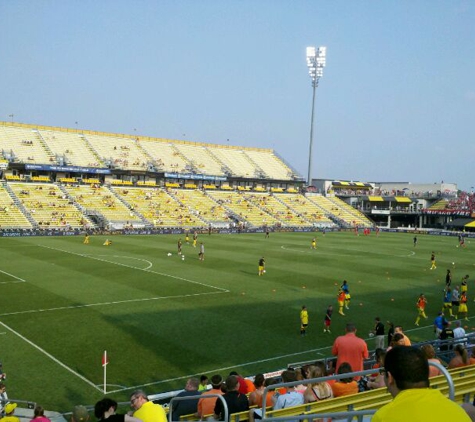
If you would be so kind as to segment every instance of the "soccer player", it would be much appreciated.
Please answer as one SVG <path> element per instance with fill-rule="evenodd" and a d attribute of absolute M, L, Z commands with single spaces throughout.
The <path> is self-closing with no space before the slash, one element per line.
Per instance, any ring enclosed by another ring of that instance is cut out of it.
<path fill-rule="evenodd" d="M 182 243 L 181 238 L 180 238 L 177 243 L 178 255 L 182 255 Z"/>
<path fill-rule="evenodd" d="M 198 235 L 196 231 L 195 231 L 193 235 L 193 247 L 197 248 L 196 247 L 197 243 L 197 239 Z"/>
<path fill-rule="evenodd" d="M 185 240 L 186 244 L 189 244 L 189 232 L 186 232 L 185 235 Z"/>
<path fill-rule="evenodd" d="M 327 308 L 326 313 L 324 319 L 324 333 L 326 332 L 331 333 L 330 328 L 332 317 L 333 309 L 332 305 L 329 305 Z"/>
<path fill-rule="evenodd" d="M 461 293 L 465 292 L 465 294 L 468 290 L 468 282 L 469 276 L 468 274 L 463 277 L 462 277 L 460 289 Z"/>
<path fill-rule="evenodd" d="M 458 312 L 458 314 L 464 316 L 466 321 L 468 321 L 468 313 L 467 300 L 468 302 L 466 291 L 464 291 L 461 293 L 460 300 L 460 304 Z"/>
<path fill-rule="evenodd" d="M 199 260 L 202 261 L 204 261 L 205 251 L 204 245 L 202 241 L 200 244 Z"/>
<path fill-rule="evenodd" d="M 311 245 L 311 249 L 316 249 L 316 240 L 315 236 L 312 240 Z"/>
<path fill-rule="evenodd" d="M 445 291 L 443 301 L 443 305 L 442 312 L 446 313 L 447 310 L 449 312 L 449 316 L 453 317 L 454 316 L 452 312 L 452 292 L 450 287 L 447 287 Z"/>
<path fill-rule="evenodd" d="M 264 274 L 265 272 L 265 261 L 264 257 L 262 257 L 259 259 L 258 268 L 258 275 L 260 276 Z"/>
<path fill-rule="evenodd" d="M 350 303 L 351 297 L 348 284 L 346 280 L 344 280 L 343 283 L 340 288 L 344 291 L 345 295 L 345 308 L 348 309 L 349 309 L 349 305 Z"/>
<path fill-rule="evenodd" d="M 450 269 L 447 269 L 447 272 L 445 280 L 445 290 L 443 291 L 447 291 L 450 287 L 452 281 L 452 277 Z"/>
<path fill-rule="evenodd" d="M 414 247 L 416 247 L 418 242 L 417 236 L 414 236 L 413 241 Z"/>
<path fill-rule="evenodd" d="M 108 239 L 106 239 L 106 240 L 103 244 L 103 246 L 110 246 L 112 243 L 113 242 Z"/>
<path fill-rule="evenodd" d="M 89 244 L 89 234 L 87 233 L 85 233 L 84 240 L 83 239 L 83 244 Z"/>
<path fill-rule="evenodd" d="M 460 299 L 459 286 L 455 286 L 454 290 L 452 292 L 452 308 L 454 315 L 453 313 L 454 318 L 457 318 L 458 316 L 458 308 L 460 304 Z"/>
<path fill-rule="evenodd" d="M 428 318 L 425 313 L 425 308 L 427 303 L 427 299 L 426 299 L 424 294 L 421 293 L 416 303 L 416 306 L 418 310 L 418 315 L 416 319 L 415 324 L 417 326 L 419 326 L 419 322 L 421 318 L 427 319 Z"/>
<path fill-rule="evenodd" d="M 308 321 L 309 317 L 308 316 L 308 312 L 306 307 L 304 304 L 300 313 L 300 319 L 301 323 L 300 330 L 300 335 L 302 336 L 306 336 L 306 330 L 308 325 Z"/>
<path fill-rule="evenodd" d="M 344 291 L 340 289 L 337 297 L 339 308 L 339 314 L 345 316 L 343 309 L 345 301 L 345 293 Z"/>
<path fill-rule="evenodd" d="M 437 268 L 436 266 L 436 262 L 435 253 L 436 252 L 432 251 L 431 258 L 431 265 L 430 270 L 436 269 Z"/>

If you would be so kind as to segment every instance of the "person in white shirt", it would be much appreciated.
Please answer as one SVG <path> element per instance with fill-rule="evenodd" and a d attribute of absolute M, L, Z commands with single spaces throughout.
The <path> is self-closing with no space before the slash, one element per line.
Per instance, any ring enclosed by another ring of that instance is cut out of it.
<path fill-rule="evenodd" d="M 466 333 L 464 328 L 462 327 L 461 322 L 462 321 L 455 321 L 455 328 L 453 329 L 454 339 L 466 338 Z M 459 343 L 464 345 L 465 347 L 466 342 L 460 341 L 455 341 L 455 343 Z"/>

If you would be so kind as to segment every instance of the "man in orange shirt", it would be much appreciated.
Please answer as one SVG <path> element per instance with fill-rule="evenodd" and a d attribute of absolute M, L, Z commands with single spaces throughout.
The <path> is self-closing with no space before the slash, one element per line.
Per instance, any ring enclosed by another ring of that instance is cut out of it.
<path fill-rule="evenodd" d="M 394 329 L 394 334 L 399 333 L 403 335 L 404 339 L 404 345 L 407 346 L 411 346 L 411 342 L 409 338 L 403 333 L 403 329 L 402 326 L 396 326 Z"/>
<path fill-rule="evenodd" d="M 216 403 L 217 397 L 211 397 L 206 399 L 202 397 L 198 402 L 198 415 L 202 421 L 205 417 L 213 414 Z M 207 395 L 213 394 L 217 394 L 222 395 L 223 393 L 221 389 L 222 384 L 223 380 L 221 375 L 218 374 L 211 377 L 212 389 L 201 394 L 203 397 Z"/>
<path fill-rule="evenodd" d="M 332 348 L 332 354 L 337 356 L 337 363 L 336 370 L 338 371 L 339 366 L 344 362 L 348 362 L 353 370 L 355 372 L 363 370 L 363 360 L 369 357 L 367 345 L 364 340 L 356 336 L 356 326 L 352 323 L 348 323 L 346 326 L 346 333 L 344 336 L 340 336 L 336 338 Z"/>

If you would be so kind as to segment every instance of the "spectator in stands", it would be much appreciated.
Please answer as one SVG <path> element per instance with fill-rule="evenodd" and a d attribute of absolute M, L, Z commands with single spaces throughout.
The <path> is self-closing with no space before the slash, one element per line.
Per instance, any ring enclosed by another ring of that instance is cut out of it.
<path fill-rule="evenodd" d="M 292 387 L 286 387 L 286 393 L 278 396 L 274 405 L 272 409 L 277 410 L 300 405 L 304 403 L 304 399 L 303 394 L 296 391 L 295 387 L 291 386 Z M 285 383 L 289 383 L 297 381 L 296 371 L 291 370 L 287 370 L 282 372 L 282 381 Z"/>
<path fill-rule="evenodd" d="M 246 395 L 239 392 L 239 382 L 238 377 L 234 375 L 229 375 L 225 382 L 227 391 L 223 396 L 228 408 L 228 417 L 233 413 L 235 413 L 249 410 L 249 404 L 248 399 Z M 215 419 L 219 420 L 224 421 L 224 411 L 222 401 L 217 399 L 214 411 L 214 415 Z"/>
<path fill-rule="evenodd" d="M 202 421 L 205 416 L 213 415 L 217 399 L 217 397 L 211 397 L 209 398 L 200 398 L 198 402 L 198 415 Z M 211 377 L 211 381 L 212 389 L 202 393 L 202 397 L 212 394 L 217 394 L 221 395 L 224 394 L 222 390 L 222 384 L 223 380 L 221 375 L 218 374 Z"/>
<path fill-rule="evenodd" d="M 79 406 L 75 406 L 72 412 L 71 418 L 71 422 L 88 422 L 90 417 L 88 411 L 84 406 L 78 405 Z"/>
<path fill-rule="evenodd" d="M 395 333 L 392 338 L 391 344 L 390 345 L 387 350 L 388 351 L 397 346 L 405 346 L 405 341 L 404 337 L 402 333 Z"/>
<path fill-rule="evenodd" d="M 380 371 L 378 371 L 374 376 L 370 376 L 366 385 L 368 389 L 374 389 L 381 388 L 385 386 L 384 379 L 384 374 Z M 382 349 L 377 349 L 377 364 L 376 362 L 378 368 L 383 368 L 384 366 L 384 360 L 387 352 Z"/>
<path fill-rule="evenodd" d="M 0 361 L 0 381 L 2 381 L 6 379 L 6 375 L 3 371 L 3 365 Z M 0 227 L 1 229 L 1 225 Z"/>
<path fill-rule="evenodd" d="M 463 410 L 454 402 L 445 397 L 439 390 L 430 388 L 429 379 L 429 365 L 422 351 L 416 348 L 402 346 L 393 348 L 386 354 L 384 371 L 386 385 L 393 398 L 392 402 L 379 409 L 372 418 L 372 422 L 391 421 L 420 421 L 443 422 L 451 421 L 466 422 L 471 421 Z"/>
<path fill-rule="evenodd" d="M 110 398 L 104 398 L 96 403 L 94 408 L 94 412 L 95 416 L 99 422 L 105 422 L 103 421 L 112 422 L 142 422 L 137 418 L 132 416 L 121 414 L 116 414 L 118 403 Z"/>
<path fill-rule="evenodd" d="M 333 391 L 333 396 L 338 397 L 346 395 L 357 394 L 358 392 L 358 384 L 356 380 L 352 377 L 344 378 L 338 380 L 331 386 Z M 354 372 L 350 363 L 346 362 L 342 362 L 337 372 L 338 375 Z"/>
<path fill-rule="evenodd" d="M 437 358 L 436 359 L 436 354 L 434 348 L 431 344 L 425 344 L 421 346 L 421 350 L 423 351 L 424 355 L 428 361 L 429 362 L 433 362 L 441 364 L 443 363 Z M 429 365 L 429 378 L 436 376 L 443 374 L 442 373 L 439 369 L 433 366 Z"/>
<path fill-rule="evenodd" d="M 189 400 L 179 401 L 173 402 L 172 407 L 172 417 L 173 421 L 178 421 L 182 415 L 197 414 L 198 410 L 198 400 L 193 400 Z M 196 378 L 189 378 L 185 386 L 185 389 L 176 396 L 177 398 L 184 397 L 200 396 L 201 392 L 198 391 L 199 385 L 199 380 Z"/>
<path fill-rule="evenodd" d="M 455 321 L 455 327 L 453 330 L 454 339 L 462 339 L 466 337 L 466 333 L 464 328 L 461 325 L 461 321 Z M 466 345 L 466 342 L 462 342 L 461 344 Z M 460 343 L 460 342 L 461 341 L 457 342 Z"/>
<path fill-rule="evenodd" d="M 149 401 L 147 396 L 144 391 L 140 390 L 136 390 L 131 394 L 130 398 L 130 402 L 132 407 L 135 411 L 133 412 L 133 416 L 139 419 L 143 422 L 167 422 L 167 417 L 164 410 L 161 405 L 153 403 Z"/>
<path fill-rule="evenodd" d="M 333 397 L 333 392 L 331 386 L 326 382 L 314 382 L 308 385 L 306 390 L 304 393 L 304 403 L 310 403 L 327 399 Z M 321 366 L 314 366 L 310 376 L 314 379 L 325 377 L 325 374 Z"/>
<path fill-rule="evenodd" d="M 263 394 L 266 387 L 271 384 L 267 383 L 266 384 L 266 380 L 263 374 L 257 374 L 254 379 L 255 390 L 249 394 L 249 406 L 257 406 L 258 408 L 262 407 L 263 401 Z M 272 406 L 272 398 L 274 393 L 268 390 L 267 396 L 265 402 L 266 406 Z"/>
<path fill-rule="evenodd" d="M 208 388 L 208 383 L 209 381 L 207 376 L 205 375 L 201 375 L 200 379 L 199 388 L 198 386 L 198 391 L 202 392 L 207 390 Z"/>
<path fill-rule="evenodd" d="M 239 374 L 235 371 L 231 371 L 229 375 L 233 375 L 237 377 L 240 385 L 239 388 L 239 392 L 243 394 L 248 394 L 255 389 L 253 382 L 250 380 L 246 379 Z"/>
<path fill-rule="evenodd" d="M 336 370 L 338 371 L 339 367 L 343 362 L 347 362 L 355 372 L 363 370 L 363 360 L 369 357 L 367 345 L 364 340 L 356 336 L 356 326 L 352 323 L 348 323 L 346 326 L 346 335 L 337 337 L 332 348 L 332 354 L 337 356 L 337 363 Z"/>
<path fill-rule="evenodd" d="M 461 344 L 457 344 L 454 349 L 455 356 L 453 357 L 449 363 L 448 368 L 450 369 L 467 366 L 472 364 L 475 363 L 475 359 L 470 358 L 467 351 L 463 345 Z"/>
<path fill-rule="evenodd" d="M 0 415 L 1 417 L 5 416 L 4 408 L 5 406 L 8 402 L 8 396 L 6 392 L 6 388 L 5 384 L 1 383 L 0 384 Z"/>
<path fill-rule="evenodd" d="M 44 410 L 42 406 L 38 405 L 37 405 L 34 410 L 34 417 L 32 420 L 32 421 L 39 422 L 50 422 L 52 421 L 48 418 L 44 416 Z"/>
<path fill-rule="evenodd" d="M 20 418 L 14 416 L 14 412 L 17 406 L 17 403 L 7 403 L 4 408 L 5 414 L 5 416 L 0 419 L 0 422 L 20 422 Z"/>
<path fill-rule="evenodd" d="M 404 345 L 409 346 L 411 346 L 411 342 L 409 338 L 404 334 L 402 326 L 395 326 L 394 331 L 395 335 L 396 333 L 400 333 L 403 335 L 404 341 Z"/>

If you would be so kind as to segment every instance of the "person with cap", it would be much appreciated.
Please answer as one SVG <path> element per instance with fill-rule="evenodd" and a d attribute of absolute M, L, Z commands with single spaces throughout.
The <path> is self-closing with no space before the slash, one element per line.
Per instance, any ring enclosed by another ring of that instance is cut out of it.
<path fill-rule="evenodd" d="M 4 408 L 5 414 L 5 416 L 0 419 L 0 422 L 20 422 L 20 420 L 18 417 L 14 416 L 14 412 L 17 406 L 17 403 L 7 403 Z"/>
<path fill-rule="evenodd" d="M 130 399 L 131 406 L 135 411 L 133 412 L 133 416 L 145 422 L 167 422 L 167 417 L 164 410 L 162 406 L 149 401 L 147 396 L 143 390 L 136 390 L 131 394 Z"/>
<path fill-rule="evenodd" d="M 71 422 L 88 422 L 90 417 L 87 408 L 81 405 L 77 405 L 79 406 L 75 406 L 72 412 L 71 418 Z"/>
<path fill-rule="evenodd" d="M 429 377 L 429 366 L 425 355 L 419 348 L 400 346 L 392 349 L 387 353 L 382 370 L 387 388 L 394 400 L 383 406 L 373 415 L 372 422 L 406 421 L 456 422 L 467 422 L 471 420 L 464 410 L 456 403 L 446 397 L 437 389 L 430 388 Z"/>

